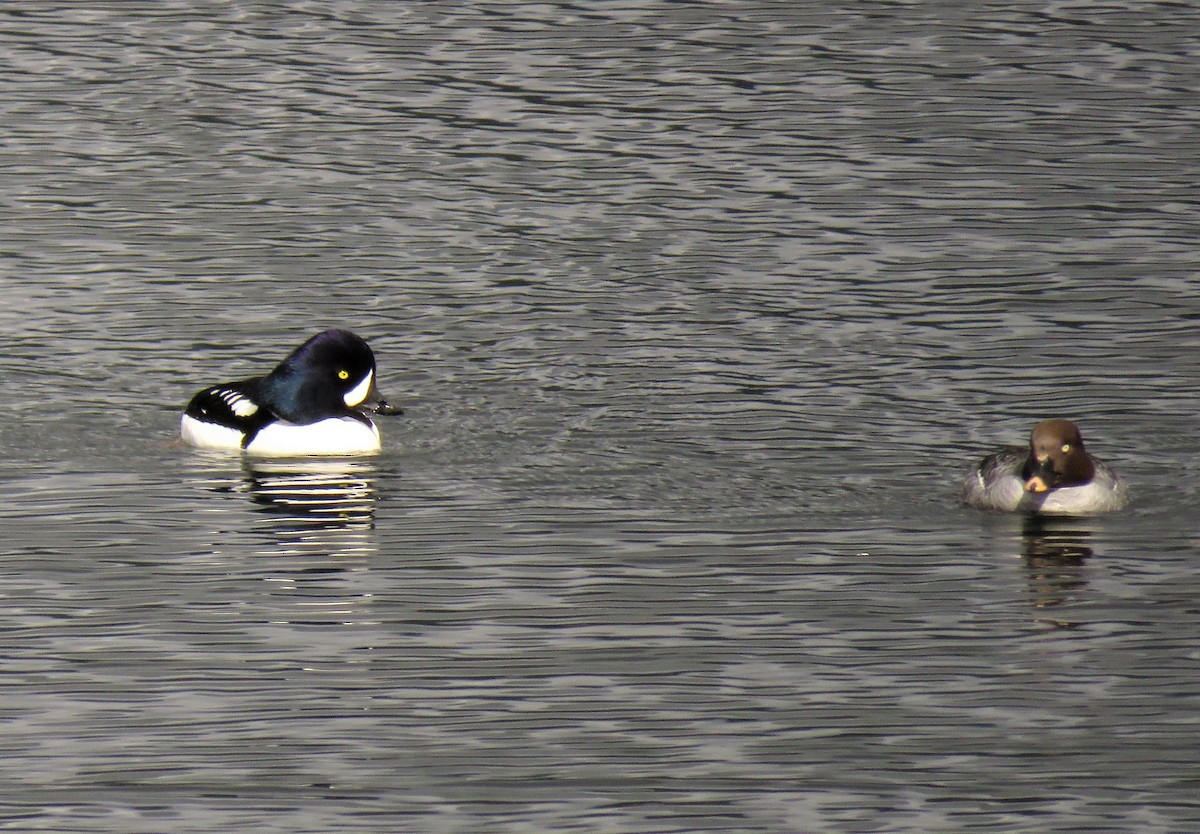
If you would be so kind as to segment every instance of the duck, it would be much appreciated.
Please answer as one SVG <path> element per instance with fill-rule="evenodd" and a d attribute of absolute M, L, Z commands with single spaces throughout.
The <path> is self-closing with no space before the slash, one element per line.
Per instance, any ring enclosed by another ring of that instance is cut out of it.
<path fill-rule="evenodd" d="M 180 436 L 186 443 L 199 448 L 243 452 L 249 455 L 284 457 L 376 454 L 382 447 L 380 432 L 369 415 L 400 415 L 403 410 L 388 403 L 377 391 L 375 355 L 364 340 L 348 330 L 334 328 L 323 331 L 306 340 L 266 375 L 205 387 L 191 399 L 181 418 Z"/>
<path fill-rule="evenodd" d="M 980 509 L 1052 515 L 1087 515 L 1115 511 L 1124 507 L 1128 500 L 1128 486 L 1112 467 L 1087 453 L 1079 427 L 1070 420 L 1056 418 L 1040 421 L 1033 429 L 1028 447 L 1008 447 L 987 457 L 966 475 L 961 490 L 961 502 Z"/>

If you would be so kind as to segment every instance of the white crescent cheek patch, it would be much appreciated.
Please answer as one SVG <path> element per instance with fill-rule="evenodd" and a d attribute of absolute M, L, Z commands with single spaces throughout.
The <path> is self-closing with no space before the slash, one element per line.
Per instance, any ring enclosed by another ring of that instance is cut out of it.
<path fill-rule="evenodd" d="M 347 406 L 353 408 L 361 404 L 367 396 L 371 388 L 373 379 L 373 372 L 369 372 L 362 381 L 344 395 L 343 398 Z"/>

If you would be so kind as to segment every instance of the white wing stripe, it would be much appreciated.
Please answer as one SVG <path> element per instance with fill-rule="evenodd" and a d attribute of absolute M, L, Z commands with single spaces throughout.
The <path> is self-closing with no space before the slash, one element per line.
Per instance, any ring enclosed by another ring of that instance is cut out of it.
<path fill-rule="evenodd" d="M 218 395 L 226 404 L 235 415 L 239 417 L 247 417 L 253 415 L 258 411 L 258 407 L 252 400 L 236 391 L 228 389 L 220 390 Z"/>

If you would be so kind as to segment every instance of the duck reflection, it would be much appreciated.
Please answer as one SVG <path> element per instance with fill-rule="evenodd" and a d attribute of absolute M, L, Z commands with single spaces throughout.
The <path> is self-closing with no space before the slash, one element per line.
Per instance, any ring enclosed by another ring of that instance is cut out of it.
<path fill-rule="evenodd" d="M 246 464 L 248 491 L 262 512 L 292 519 L 306 528 L 331 526 L 340 527 L 373 524 L 375 503 L 374 470 L 370 465 L 357 461 L 322 461 L 253 461 Z"/>
<path fill-rule="evenodd" d="M 373 551 L 376 496 L 376 470 L 371 462 L 351 459 L 339 460 L 248 460 L 245 465 L 245 490 L 255 504 L 255 508 L 266 517 L 283 552 L 323 552 L 339 555 L 354 555 Z"/>
<path fill-rule="evenodd" d="M 226 500 L 201 503 L 196 507 L 202 557 L 222 566 L 226 583 L 224 593 L 241 596 L 245 614 L 265 629 L 291 625 L 339 627 L 371 621 L 375 584 L 372 567 L 379 550 L 376 528 L 377 482 L 382 477 L 374 460 L 352 459 L 290 460 L 243 459 L 235 462 L 224 456 L 196 455 L 197 486 Z M 319 654 L 319 645 L 308 645 L 306 663 Z M 215 573 L 211 566 L 206 566 L 205 575 Z"/>
<path fill-rule="evenodd" d="M 1089 542 L 1093 532 L 1084 518 L 1060 518 L 1032 515 L 1024 520 L 1022 528 L 1022 557 L 1026 567 L 1034 606 L 1048 615 L 1055 609 L 1074 601 L 1079 593 L 1087 584 L 1086 561 L 1093 556 L 1094 551 Z M 1039 619 L 1048 624 L 1062 628 L 1070 628 L 1080 624 L 1075 621 L 1047 616 Z"/>

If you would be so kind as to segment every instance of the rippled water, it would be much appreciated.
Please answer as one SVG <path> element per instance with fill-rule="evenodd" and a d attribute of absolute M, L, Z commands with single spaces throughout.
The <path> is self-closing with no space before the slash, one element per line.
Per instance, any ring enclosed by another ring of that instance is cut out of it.
<path fill-rule="evenodd" d="M 367 3 L 55 5 L 27 2 L 1 9 L 3 373 L 0 619 L 0 825 L 15 830 L 657 832 L 1196 831 L 1200 826 L 1200 582 L 1197 578 L 1198 381 L 1197 10 L 1178 3 L 854 4 L 816 9 L 784 3 Z M 372 461 L 285 465 L 198 454 L 176 442 L 178 410 L 202 384 L 262 372 L 315 330 L 350 326 L 376 347 L 383 391 L 408 414 L 382 423 L 386 452 Z M 1077 418 L 1093 450 L 1133 482 L 1133 506 L 1115 517 L 1037 525 L 956 506 L 963 468 L 1049 414 Z"/>

